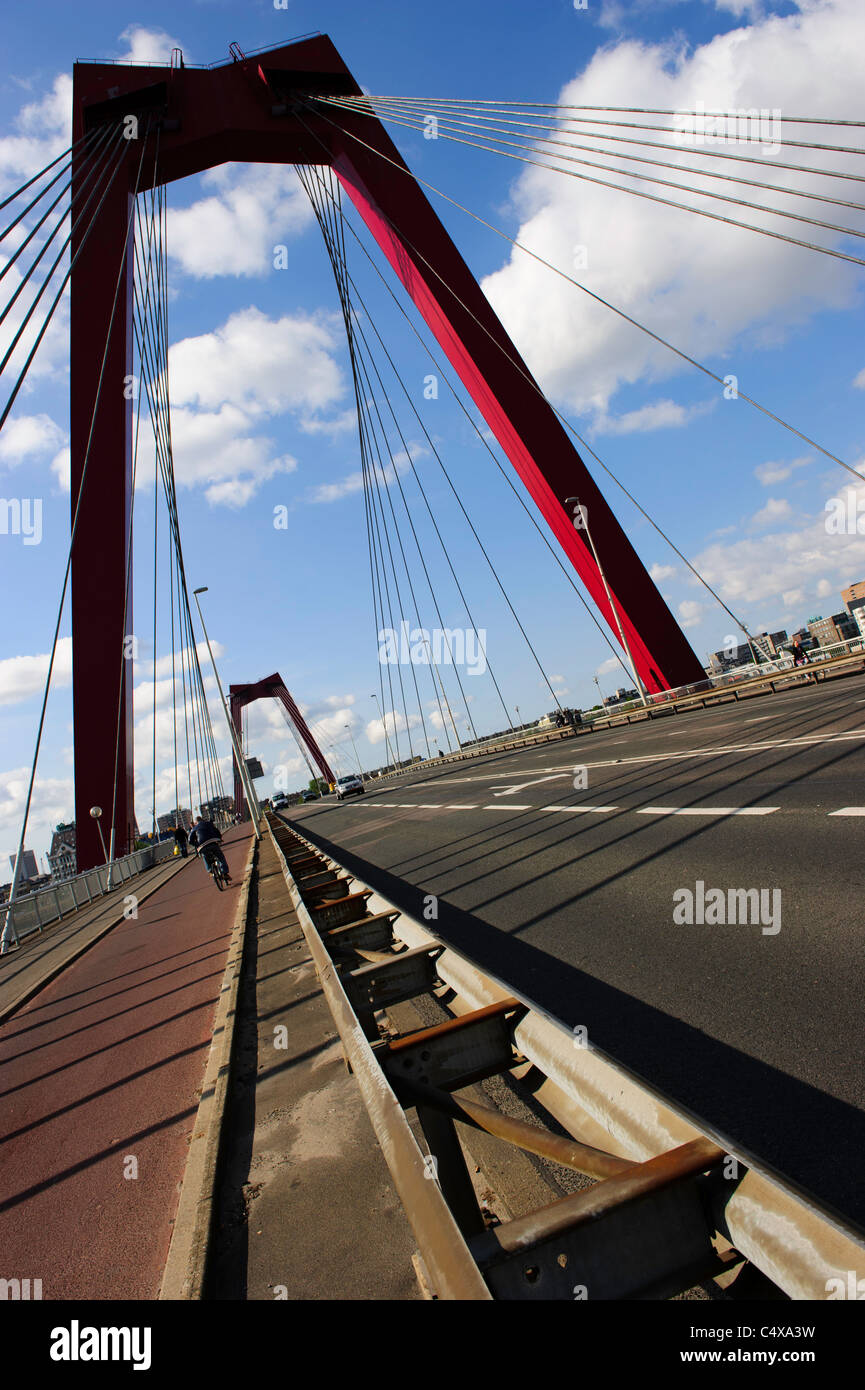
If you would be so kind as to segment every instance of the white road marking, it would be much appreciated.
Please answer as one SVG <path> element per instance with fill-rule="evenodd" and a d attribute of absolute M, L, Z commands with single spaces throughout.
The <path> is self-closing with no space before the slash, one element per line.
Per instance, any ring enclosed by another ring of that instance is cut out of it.
<path fill-rule="evenodd" d="M 570 806 L 552 805 L 554 806 L 543 806 L 537 809 L 542 811 L 551 812 L 580 813 L 608 813 L 617 810 L 617 806 L 586 805 Z"/>
<path fill-rule="evenodd" d="M 830 816 L 841 816 L 846 817 L 865 816 L 865 807 L 849 806 L 829 813 Z"/>
<path fill-rule="evenodd" d="M 636 809 L 638 814 L 700 816 L 767 815 L 781 808 L 775 806 L 737 808 L 725 807 L 709 807 L 679 808 L 668 806 L 650 806 Z"/>
<path fill-rule="evenodd" d="M 493 794 L 499 797 L 510 796 L 527 787 L 551 780 L 557 780 L 568 775 L 564 773 L 554 773 L 525 783 L 512 786 L 505 787 L 497 791 L 493 789 Z"/>
<path fill-rule="evenodd" d="M 752 717 L 744 721 L 745 723 L 756 722 L 762 722 L 770 719 L 774 716 L 760 716 L 758 717 Z"/>
<path fill-rule="evenodd" d="M 481 808 L 490 811 L 522 811 L 532 809 L 538 809 L 530 805 L 526 804 L 519 805 L 511 803 L 508 804 L 490 805 Z"/>

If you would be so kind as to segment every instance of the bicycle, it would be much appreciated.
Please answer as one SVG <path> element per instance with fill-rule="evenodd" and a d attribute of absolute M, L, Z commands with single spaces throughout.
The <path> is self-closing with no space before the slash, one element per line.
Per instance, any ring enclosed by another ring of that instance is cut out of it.
<path fill-rule="evenodd" d="M 215 853 L 210 854 L 206 853 L 209 844 L 197 849 L 197 853 L 203 860 L 207 870 L 216 884 L 218 891 L 222 891 L 229 881 L 224 862 L 221 856 Z"/>

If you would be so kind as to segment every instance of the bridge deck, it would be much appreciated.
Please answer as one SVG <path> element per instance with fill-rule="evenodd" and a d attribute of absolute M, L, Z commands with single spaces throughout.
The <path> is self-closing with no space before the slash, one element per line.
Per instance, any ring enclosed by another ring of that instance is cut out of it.
<path fill-rule="evenodd" d="M 4 1253 L 3 1277 L 42 1278 L 43 1299 L 152 1299 L 158 1294 L 211 1036 L 212 1022 L 237 906 L 237 890 L 218 893 L 201 865 L 190 862 L 140 905 L 138 919 L 120 922 L 0 1027 L 0 1093 L 3 1099 L 3 1136 L 0 1147 L 0 1246 Z M 246 859 L 250 829 L 242 827 L 226 836 L 227 859 L 237 884 Z"/>

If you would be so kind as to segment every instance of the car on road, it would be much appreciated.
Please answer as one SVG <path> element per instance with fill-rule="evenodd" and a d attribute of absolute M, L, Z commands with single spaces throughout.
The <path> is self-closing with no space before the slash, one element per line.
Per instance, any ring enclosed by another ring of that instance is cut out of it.
<path fill-rule="evenodd" d="M 314 801 L 319 798 L 317 794 L 310 790 L 302 792 L 302 802 L 305 803 Z"/>
<path fill-rule="evenodd" d="M 278 793 L 273 797 L 271 805 L 273 809 L 278 811 L 287 808 L 289 805 L 288 797 L 283 793 Z"/>
<path fill-rule="evenodd" d="M 336 794 L 338 799 L 341 800 L 352 794 L 365 794 L 365 789 L 362 779 L 357 775 L 350 775 L 339 778 L 336 784 Z"/>

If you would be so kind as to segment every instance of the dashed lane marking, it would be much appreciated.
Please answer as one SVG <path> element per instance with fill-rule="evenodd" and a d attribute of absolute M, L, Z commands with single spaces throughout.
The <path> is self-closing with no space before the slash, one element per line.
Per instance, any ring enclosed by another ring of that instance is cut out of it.
<path fill-rule="evenodd" d="M 750 815 L 768 815 L 781 808 L 776 806 L 735 808 L 731 807 L 696 807 L 680 808 L 668 806 L 651 806 L 636 808 L 638 814 L 651 815 L 719 816 Z"/>

